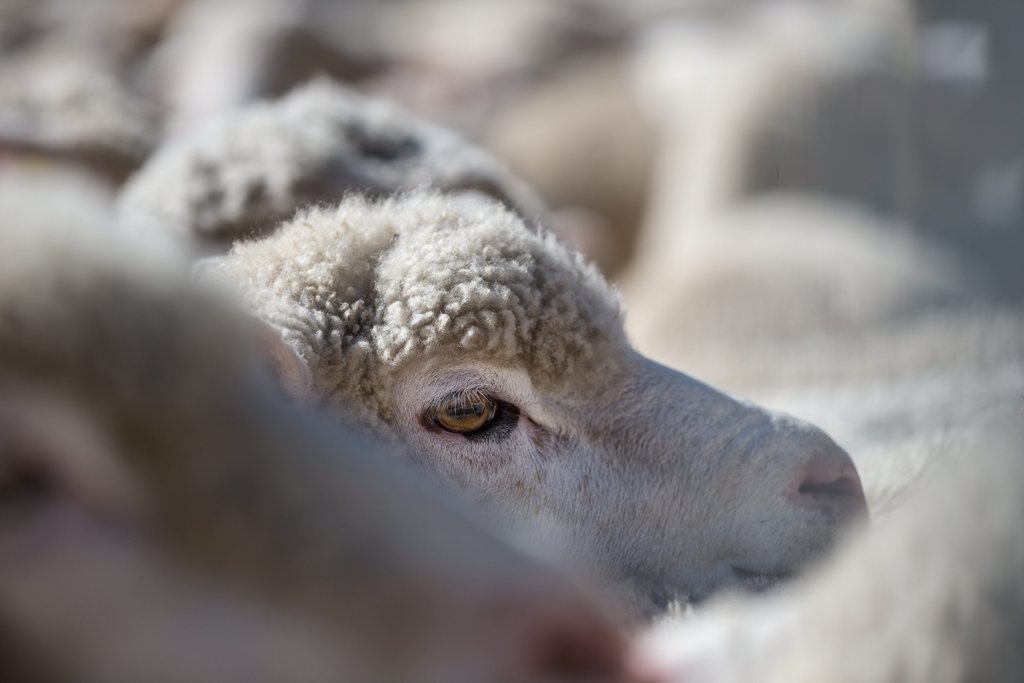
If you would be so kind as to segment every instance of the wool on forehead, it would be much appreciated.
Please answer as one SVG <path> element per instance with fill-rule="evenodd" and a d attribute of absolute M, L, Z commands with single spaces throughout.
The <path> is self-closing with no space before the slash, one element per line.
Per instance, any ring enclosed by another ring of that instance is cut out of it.
<path fill-rule="evenodd" d="M 276 326 L 310 366 L 318 392 L 345 402 L 379 402 L 393 372 L 404 363 L 445 353 L 506 364 L 521 364 L 539 386 L 599 361 L 603 346 L 623 340 L 618 296 L 594 268 L 545 229 L 528 224 L 496 202 L 473 193 L 448 195 L 430 192 L 405 194 L 377 201 L 351 195 L 335 208 L 318 207 L 303 212 L 269 238 L 236 245 L 227 259 L 226 271 L 241 285 L 255 314 Z"/>

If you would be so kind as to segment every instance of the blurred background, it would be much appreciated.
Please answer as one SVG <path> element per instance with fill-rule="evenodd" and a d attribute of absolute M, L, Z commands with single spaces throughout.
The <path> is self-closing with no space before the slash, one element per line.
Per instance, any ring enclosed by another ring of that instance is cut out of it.
<path fill-rule="evenodd" d="M 0 197 L 17 195 L 26 175 L 75 190 L 50 195 L 79 220 L 111 221 L 118 190 L 164 138 L 252 100 L 275 97 L 321 74 L 455 129 L 502 159 L 537 191 L 547 204 L 546 222 L 597 264 L 623 291 L 628 332 L 641 350 L 692 375 L 819 423 L 857 458 L 873 508 L 883 516 L 911 480 L 998 414 L 1018 410 L 1024 382 L 1024 4 L 1017 0 L 820 0 L 816 1 L 632 0 L 0 0 Z"/>

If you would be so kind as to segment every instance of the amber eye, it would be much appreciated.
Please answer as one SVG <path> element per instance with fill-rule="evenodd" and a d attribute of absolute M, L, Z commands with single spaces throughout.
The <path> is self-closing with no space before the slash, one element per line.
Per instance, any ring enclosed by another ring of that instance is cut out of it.
<path fill-rule="evenodd" d="M 453 395 L 446 398 L 436 409 L 433 416 L 433 420 L 436 425 L 447 431 L 459 434 L 471 434 L 484 428 L 495 418 L 498 402 L 485 394 L 478 392 L 468 392 Z"/>

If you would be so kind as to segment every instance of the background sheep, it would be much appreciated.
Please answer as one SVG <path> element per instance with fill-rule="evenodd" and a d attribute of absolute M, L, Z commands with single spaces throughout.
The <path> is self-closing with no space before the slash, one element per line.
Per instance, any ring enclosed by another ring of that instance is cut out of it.
<path fill-rule="evenodd" d="M 330 430 L 312 416 L 295 413 L 272 390 L 243 322 L 229 309 L 194 292 L 184 283 L 182 261 L 168 251 L 70 222 L 57 227 L 41 218 L 30 232 L 7 216 L 0 224 L 0 590 L 0 665 L 4 680 L 130 681 L 225 680 L 530 680 L 612 676 L 617 665 L 614 632 L 570 587 L 460 518 L 454 509 L 386 464 L 391 458 L 363 434 Z"/>
<path fill-rule="evenodd" d="M 350 191 L 378 195 L 422 187 L 478 191 L 496 197 L 524 215 L 537 216 L 540 207 L 529 191 L 496 160 L 449 132 L 402 113 L 383 102 L 367 99 L 324 80 L 303 87 L 277 102 L 255 105 L 168 141 L 124 190 L 119 212 L 125 225 L 169 231 L 225 247 L 235 238 L 264 234 L 304 205 L 337 200 Z"/>
<path fill-rule="evenodd" d="M 103 64 L 93 56 L 83 57 L 68 51 L 42 50 L 7 58 L 0 74 L 0 159 L 37 159 L 79 167 L 115 187 L 139 166 L 158 141 L 159 131 L 155 110 L 142 98 L 131 92 L 106 72 Z"/>
<path fill-rule="evenodd" d="M 340 3 L 318 0 L 276 1 L 197 0 L 188 3 L 168 21 L 165 38 L 149 57 L 144 69 L 149 81 L 147 91 L 168 110 L 169 126 L 178 130 L 256 99 L 281 95 L 297 84 L 320 74 L 351 82 L 366 79 L 384 67 L 386 56 L 364 24 L 374 19 L 373 3 L 364 0 Z"/>
<path fill-rule="evenodd" d="M 674 598 L 699 600 L 721 585 L 768 586 L 820 554 L 844 522 L 863 511 L 859 480 L 844 452 L 815 428 L 736 400 L 637 355 L 623 337 L 616 297 L 601 276 L 549 233 L 479 195 L 413 194 L 375 202 L 351 196 L 334 209 L 306 210 L 266 239 L 236 244 L 219 269 L 209 270 L 235 284 L 256 316 L 271 326 L 266 338 L 285 385 L 304 398 L 358 414 L 410 443 L 417 460 L 468 492 L 507 524 L 542 539 L 622 593 L 633 610 L 651 614 Z"/>
<path fill-rule="evenodd" d="M 912 94 L 933 84 L 914 81 L 900 39 L 913 32 L 910 24 L 889 19 L 894 5 L 859 7 L 856 21 L 838 21 L 831 10 L 788 17 L 768 12 L 746 28 L 754 38 L 687 41 L 681 27 L 651 45 L 641 66 L 663 127 L 664 144 L 645 230 L 632 271 L 624 279 L 630 330 L 639 347 L 664 363 L 689 369 L 725 387 L 820 423 L 855 455 L 873 511 L 882 515 L 897 505 L 904 490 L 930 462 L 963 447 L 961 435 L 995 414 L 1011 412 L 1024 383 L 1024 322 L 1016 271 L 985 253 L 1018 253 L 1023 243 L 1019 229 L 983 229 L 982 202 L 971 216 L 958 215 L 955 228 L 938 220 L 943 178 L 927 160 L 933 148 L 898 134 L 916 104 Z M 858 156 L 871 135 L 905 146 L 874 155 L 870 178 L 920 175 L 915 205 L 895 183 L 857 186 Z M 800 147 L 781 145 L 786 123 L 797 115 L 822 122 L 821 129 L 803 125 Z M 881 85 L 908 110 L 873 107 L 863 84 Z M 863 108 L 864 117 L 813 117 L 832 103 Z M 714 80 L 722 99 L 698 100 L 688 93 L 702 92 L 701 79 Z M 843 144 L 852 147 L 843 173 L 829 171 Z M 682 62 L 709 65 L 704 69 L 678 70 Z M 831 197 L 808 194 L 829 183 Z M 859 135 L 838 127 L 859 124 Z M 765 166 L 780 177 L 767 182 Z"/>

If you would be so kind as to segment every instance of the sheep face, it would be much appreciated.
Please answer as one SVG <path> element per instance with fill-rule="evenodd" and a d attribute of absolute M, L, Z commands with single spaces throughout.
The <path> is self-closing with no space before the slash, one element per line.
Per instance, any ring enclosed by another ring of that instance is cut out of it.
<path fill-rule="evenodd" d="M 9 230 L 0 223 L 0 449 L 0 652 L 0 679 L 63 681 L 382 681 L 577 680 L 586 672 L 603 681 L 615 675 L 617 652 L 613 630 L 563 582 L 479 530 L 423 488 L 387 466 L 387 452 L 356 430 L 336 431 L 287 405 L 266 378 L 243 321 L 191 290 L 159 259 L 93 231 Z"/>
<path fill-rule="evenodd" d="M 481 360 L 458 361 L 447 356 L 429 359 L 400 372 L 394 388 L 391 422 L 423 464 L 438 471 L 518 529 L 559 552 L 571 552 L 578 564 L 595 568 L 633 608 L 649 614 L 662 610 L 673 600 L 699 600 L 726 585 L 761 590 L 792 573 L 827 549 L 843 523 L 864 509 L 857 476 L 844 453 L 828 437 L 811 426 L 734 399 L 624 348 L 599 370 L 588 369 L 599 381 L 564 378 L 568 387 L 539 389 L 525 366 L 504 366 Z"/>
<path fill-rule="evenodd" d="M 244 290 L 254 313 L 272 326 L 271 346 L 286 387 L 347 411 L 353 410 L 403 438 L 420 462 L 459 486 L 504 520 L 541 536 L 595 569 L 641 612 L 654 612 L 673 599 L 700 599 L 724 585 L 768 586 L 823 552 L 846 520 L 865 510 L 860 484 L 849 458 L 821 431 L 729 397 L 637 355 L 623 335 L 616 296 L 595 270 L 545 232 L 530 227 L 495 203 L 475 196 L 416 194 L 375 203 L 352 197 L 335 209 L 306 212 L 265 241 L 237 245 L 221 269 Z"/>

